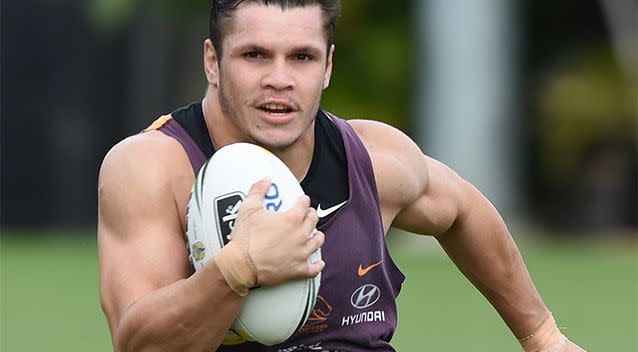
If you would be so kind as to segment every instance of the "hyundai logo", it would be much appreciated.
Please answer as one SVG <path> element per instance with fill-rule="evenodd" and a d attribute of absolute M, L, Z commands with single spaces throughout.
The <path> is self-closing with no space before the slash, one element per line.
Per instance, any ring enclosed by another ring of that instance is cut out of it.
<path fill-rule="evenodd" d="M 380 289 L 376 286 L 371 284 L 367 284 L 355 290 L 351 297 L 351 303 L 353 307 L 360 309 L 364 309 L 373 305 L 377 302 L 380 297 Z"/>

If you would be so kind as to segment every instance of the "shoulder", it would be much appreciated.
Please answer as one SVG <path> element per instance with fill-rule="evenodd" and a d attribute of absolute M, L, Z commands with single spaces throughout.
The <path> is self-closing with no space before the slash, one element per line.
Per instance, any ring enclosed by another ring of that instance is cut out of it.
<path fill-rule="evenodd" d="M 385 123 L 372 120 L 348 120 L 347 122 L 351 125 L 367 149 L 371 159 L 381 202 L 386 203 L 399 209 L 413 202 L 423 191 L 427 185 L 428 179 L 428 173 L 426 160 L 419 146 L 408 136 L 398 129 Z"/>
<path fill-rule="evenodd" d="M 100 169 L 98 184 L 98 200 L 102 212 L 111 210 L 117 215 L 112 218 L 121 218 L 132 214 L 125 209 L 146 209 L 150 212 L 159 207 L 173 206 L 176 202 L 182 200 L 192 184 L 194 177 L 187 155 L 178 141 L 157 131 L 150 131 L 129 137 L 115 145 L 106 155 Z"/>
<path fill-rule="evenodd" d="M 104 181 L 125 176 L 130 181 L 143 177 L 149 182 L 162 182 L 179 173 L 182 168 L 176 166 L 187 166 L 188 162 L 187 156 L 178 141 L 157 131 L 149 131 L 126 138 L 112 147 L 106 155 L 101 166 L 99 181 Z M 155 176 L 150 178 L 147 176 Z"/>
<path fill-rule="evenodd" d="M 379 121 L 371 120 L 364 120 L 355 119 L 347 121 L 353 128 L 370 152 L 395 154 L 403 158 L 421 158 L 422 156 L 420 149 L 412 139 L 400 130 L 388 124 Z"/>

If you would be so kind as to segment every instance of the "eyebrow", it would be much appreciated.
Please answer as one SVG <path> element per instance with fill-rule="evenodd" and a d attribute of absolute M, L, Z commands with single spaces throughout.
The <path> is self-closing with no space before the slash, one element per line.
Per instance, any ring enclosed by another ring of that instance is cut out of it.
<path fill-rule="evenodd" d="M 270 53 L 274 51 L 273 49 L 266 46 L 255 44 L 247 44 L 245 45 L 241 45 L 232 50 L 233 53 L 241 53 L 254 51 L 257 52 Z M 308 45 L 303 45 L 305 46 L 300 46 L 292 47 L 289 52 L 291 53 L 298 54 L 300 53 L 303 54 L 320 55 L 322 50 L 316 47 Z"/>
<path fill-rule="evenodd" d="M 294 53 L 298 53 L 316 55 L 320 55 L 322 50 L 313 46 L 301 46 L 299 47 L 294 47 L 292 51 Z"/>

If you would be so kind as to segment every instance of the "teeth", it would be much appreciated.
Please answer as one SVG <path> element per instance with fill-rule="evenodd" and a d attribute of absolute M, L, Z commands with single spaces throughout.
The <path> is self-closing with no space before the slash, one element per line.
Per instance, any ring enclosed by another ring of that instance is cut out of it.
<path fill-rule="evenodd" d="M 271 110 L 286 110 L 287 108 L 287 107 L 281 104 L 266 104 L 265 103 L 264 108 Z"/>

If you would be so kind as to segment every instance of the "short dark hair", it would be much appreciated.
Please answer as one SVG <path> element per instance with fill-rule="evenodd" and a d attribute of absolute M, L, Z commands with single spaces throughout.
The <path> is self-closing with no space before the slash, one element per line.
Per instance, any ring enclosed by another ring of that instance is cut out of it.
<path fill-rule="evenodd" d="M 209 18 L 209 38 L 212 42 L 217 54 L 217 59 L 221 61 L 222 51 L 222 43 L 224 34 L 225 21 L 231 18 L 233 14 L 242 3 L 255 3 L 267 6 L 272 5 L 278 5 L 284 10 L 291 8 L 303 7 L 307 6 L 316 5 L 320 6 L 323 14 L 324 28 L 328 49 L 334 42 L 334 35 L 336 24 L 340 11 L 340 0 L 212 0 L 211 8 Z"/>

